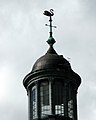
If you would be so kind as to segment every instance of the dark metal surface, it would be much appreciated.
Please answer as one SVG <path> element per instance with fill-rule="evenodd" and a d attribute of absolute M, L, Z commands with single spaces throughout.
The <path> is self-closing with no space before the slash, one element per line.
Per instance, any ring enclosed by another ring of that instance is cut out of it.
<path fill-rule="evenodd" d="M 65 58 L 64 59 L 62 55 L 52 54 L 47 54 L 43 56 L 38 59 L 34 65 L 32 71 L 33 72 L 41 70 L 50 69 L 66 70 L 72 69 L 71 68 L 70 64 Z"/>
<path fill-rule="evenodd" d="M 53 11 L 55 10 L 51 9 L 50 10 L 50 11 L 45 10 L 43 14 L 47 16 L 49 16 L 49 17 L 54 15 Z"/>
<path fill-rule="evenodd" d="M 50 33 L 49 31 L 50 35 L 49 38 L 47 42 L 50 46 L 54 46 L 53 45 L 55 42 L 55 40 L 52 35 L 52 27 L 56 28 L 56 26 L 52 26 L 52 16 L 54 15 L 53 11 L 55 10 L 51 9 L 49 10 L 51 11 L 46 11 L 48 10 L 44 11 L 44 13 L 43 14 L 49 17 L 49 21 L 50 25 L 45 24 L 45 25 L 50 27 Z"/>

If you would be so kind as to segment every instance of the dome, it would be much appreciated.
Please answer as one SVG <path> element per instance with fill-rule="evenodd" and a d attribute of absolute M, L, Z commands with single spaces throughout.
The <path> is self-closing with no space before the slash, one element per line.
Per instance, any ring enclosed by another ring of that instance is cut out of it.
<path fill-rule="evenodd" d="M 59 70 L 71 69 L 70 64 L 63 56 L 64 55 L 58 55 L 53 48 L 54 47 L 50 47 L 46 54 L 41 57 L 37 60 L 33 66 L 32 72 L 38 71 L 41 70 L 48 70 L 52 69 Z"/>
<path fill-rule="evenodd" d="M 50 75 L 54 77 L 58 77 L 62 79 L 65 78 L 66 75 L 66 78 L 72 80 L 72 82 L 74 82 L 78 88 L 79 84 L 80 86 L 81 80 L 81 79 L 79 75 L 72 70 L 70 64 L 63 56 L 64 55 L 58 55 L 55 50 L 54 50 L 52 46 L 51 46 L 45 55 L 41 56 L 35 63 L 33 66 L 32 71 L 24 77 L 23 83 L 26 89 L 32 84 L 30 83 L 35 81 L 35 80 L 37 81 L 39 79 L 49 77 Z"/>

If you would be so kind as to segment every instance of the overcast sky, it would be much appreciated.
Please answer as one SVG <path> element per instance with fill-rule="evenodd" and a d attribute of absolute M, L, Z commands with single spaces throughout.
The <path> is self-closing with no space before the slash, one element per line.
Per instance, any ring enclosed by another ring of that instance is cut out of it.
<path fill-rule="evenodd" d="M 38 58 L 46 53 L 48 46 L 46 42 L 48 38 L 49 28 L 44 25 L 49 22 L 47 17 L 43 15 L 43 11 L 52 8 L 54 9 L 55 14 L 53 18 L 53 24 L 57 26 L 57 29 L 54 29 L 54 37 L 56 41 L 54 47 L 58 54 L 63 55 L 66 59 L 70 57 L 70 62 L 73 70 L 80 75 L 82 79 L 82 83 L 78 91 L 78 116 L 79 120 L 96 120 L 96 0 L 0 0 L 0 120 L 28 120 L 28 113 L 27 104 L 28 104 L 26 91 L 22 83 L 23 79 L 31 70 L 33 65 Z"/>

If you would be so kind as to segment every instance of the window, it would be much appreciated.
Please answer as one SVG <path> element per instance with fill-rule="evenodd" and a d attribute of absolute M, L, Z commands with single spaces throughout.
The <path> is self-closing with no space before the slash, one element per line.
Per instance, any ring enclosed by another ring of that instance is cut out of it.
<path fill-rule="evenodd" d="M 40 95 L 41 109 L 41 117 L 45 117 L 45 116 L 50 114 L 50 107 L 49 94 L 49 83 L 47 82 L 43 82 L 42 84 L 41 82 L 40 89 Z"/>
<path fill-rule="evenodd" d="M 70 100 L 68 103 L 68 116 L 71 118 L 73 118 L 73 100 Z"/>
<path fill-rule="evenodd" d="M 73 89 L 73 84 L 71 84 L 73 83 L 69 84 L 69 93 L 68 106 L 68 116 L 71 118 L 73 118 L 73 99 L 74 95 L 72 94 L 74 94 Z"/>
<path fill-rule="evenodd" d="M 37 118 L 37 90 L 35 85 L 32 89 L 32 95 L 31 93 L 32 97 L 32 115 L 33 119 Z"/>
<path fill-rule="evenodd" d="M 58 114 L 62 116 L 64 116 L 64 104 L 60 104 L 62 105 L 55 105 L 55 114 L 57 114 L 58 116 Z"/>
<path fill-rule="evenodd" d="M 58 115 L 64 116 L 64 106 L 63 93 L 63 86 L 61 82 L 58 81 L 54 83 L 53 88 L 53 97 L 55 105 L 55 114 L 60 114 Z"/>

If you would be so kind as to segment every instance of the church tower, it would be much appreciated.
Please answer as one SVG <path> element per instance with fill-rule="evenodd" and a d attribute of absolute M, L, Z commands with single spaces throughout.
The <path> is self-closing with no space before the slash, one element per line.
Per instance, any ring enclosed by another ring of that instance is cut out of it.
<path fill-rule="evenodd" d="M 52 9 L 49 11 L 44 11 L 44 15 L 48 16 L 50 24 L 49 25 L 45 24 L 50 27 L 50 34 L 49 38 L 47 42 L 49 44 L 49 48 L 46 54 L 41 57 L 37 60 L 33 66 L 32 71 L 24 77 L 23 84 L 27 91 L 28 98 L 29 114 L 29 120 L 77 120 L 77 92 L 79 85 L 80 87 L 81 80 L 80 76 L 72 70 L 72 69 L 69 62 L 62 56 L 64 55 L 58 55 L 55 50 L 54 51 L 53 45 L 55 42 L 55 40 L 52 35 L 52 27 L 52 17 L 54 14 Z"/>

